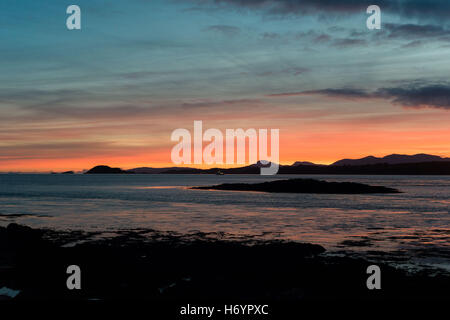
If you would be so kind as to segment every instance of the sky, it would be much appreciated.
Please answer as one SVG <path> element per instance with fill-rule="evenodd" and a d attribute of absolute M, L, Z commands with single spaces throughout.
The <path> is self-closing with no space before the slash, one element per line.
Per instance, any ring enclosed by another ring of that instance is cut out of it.
<path fill-rule="evenodd" d="M 144 166 L 171 166 L 172 132 L 180 127 L 193 131 L 194 120 L 202 120 L 204 128 L 233 129 L 280 129 L 280 163 L 306 161 L 327 164 L 343 158 L 358 158 L 370 155 L 381 156 L 393 153 L 407 154 L 426 153 L 450 157 L 450 1 L 278 0 L 39 0 L 1 0 L 0 9 L 0 171 L 55 171 L 88 169 L 99 164 L 130 168 Z M 376 3 L 381 9 L 381 30 L 368 30 L 366 7 Z M 68 30 L 66 8 L 74 3 L 81 8 L 81 30 Z"/>

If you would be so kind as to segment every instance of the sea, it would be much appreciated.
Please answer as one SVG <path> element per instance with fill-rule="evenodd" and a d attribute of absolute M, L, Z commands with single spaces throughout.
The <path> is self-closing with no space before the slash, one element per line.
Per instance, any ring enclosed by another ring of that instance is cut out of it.
<path fill-rule="evenodd" d="M 403 256 L 408 265 L 442 268 L 450 271 L 450 176 L 324 175 L 281 175 L 271 176 L 249 175 L 192 175 L 170 174 L 138 175 L 0 174 L 0 225 L 5 226 L 13 222 L 33 227 L 43 227 L 58 230 L 76 230 L 112 232 L 117 230 L 147 228 L 184 234 L 203 232 L 227 239 L 249 238 L 267 240 L 287 240 L 319 244 L 332 253 L 351 252 L 373 256 L 381 252 L 393 259 Z M 396 188 L 402 192 L 397 194 L 346 195 L 320 194 L 293 194 L 229 191 L 193 190 L 189 187 L 241 182 L 252 183 L 291 178 L 308 178 L 341 182 L 355 182 Z"/>

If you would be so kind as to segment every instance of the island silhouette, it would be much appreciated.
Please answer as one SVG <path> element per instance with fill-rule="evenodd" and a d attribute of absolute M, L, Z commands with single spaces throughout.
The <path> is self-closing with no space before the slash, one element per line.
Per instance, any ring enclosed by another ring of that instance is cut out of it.
<path fill-rule="evenodd" d="M 380 158 L 370 156 L 358 159 L 345 159 L 339 160 L 329 165 L 315 164 L 311 162 L 297 161 L 290 165 L 279 165 L 278 174 L 339 174 L 374 175 L 450 175 L 450 158 L 446 158 L 433 155 L 424 154 L 408 155 L 393 154 Z M 162 168 L 142 167 L 125 170 L 104 165 L 98 165 L 85 172 L 87 174 L 216 174 L 220 172 L 224 174 L 260 174 L 260 169 L 263 165 L 258 161 L 257 163 L 241 167 L 233 168 L 215 168 L 203 169 L 188 167 L 168 167 Z"/>

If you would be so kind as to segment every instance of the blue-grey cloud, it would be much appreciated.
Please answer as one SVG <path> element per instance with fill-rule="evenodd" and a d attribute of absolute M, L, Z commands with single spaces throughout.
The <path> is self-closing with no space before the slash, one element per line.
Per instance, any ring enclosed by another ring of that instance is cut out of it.
<path fill-rule="evenodd" d="M 450 1 L 446 0 L 377 0 L 375 4 L 373 0 L 330 0 L 188 0 L 194 2 L 201 6 L 207 5 L 211 6 L 239 8 L 251 10 L 259 10 L 269 14 L 286 15 L 312 14 L 325 12 L 329 13 L 346 14 L 365 12 L 365 10 L 369 5 L 376 4 L 389 13 L 409 18 L 414 17 L 432 19 L 442 19 L 450 17 Z"/>
<path fill-rule="evenodd" d="M 213 25 L 206 28 L 204 29 L 207 31 L 219 32 L 220 33 L 227 36 L 234 36 L 240 33 L 240 28 L 234 26 L 224 25 Z"/>
<path fill-rule="evenodd" d="M 425 107 L 438 108 L 450 110 L 450 85 L 430 85 L 428 86 L 418 87 L 412 86 L 408 87 L 384 88 L 377 90 L 376 95 L 380 97 L 391 99 L 392 103 L 408 107 L 420 108 Z"/>
<path fill-rule="evenodd" d="M 273 32 L 265 32 L 261 35 L 263 39 L 268 40 L 273 40 L 282 38 L 282 37 L 279 33 Z"/>
<path fill-rule="evenodd" d="M 296 96 L 313 95 L 321 95 L 330 97 L 350 99 L 354 99 L 369 98 L 373 96 L 365 90 L 361 89 L 347 88 L 341 88 L 337 89 L 327 88 L 329 89 L 315 90 L 308 91 L 292 92 L 273 94 L 267 95 L 270 97 Z"/>
<path fill-rule="evenodd" d="M 307 73 L 311 71 L 309 68 L 299 67 L 288 67 L 290 68 L 279 69 L 275 69 L 264 71 L 259 71 L 254 73 L 254 75 L 262 77 L 272 76 L 279 75 L 283 75 L 296 76 L 301 75 Z"/>
<path fill-rule="evenodd" d="M 346 88 L 331 88 L 318 90 L 284 93 L 272 94 L 268 96 L 273 97 L 294 96 L 313 95 L 319 95 L 349 100 L 362 99 L 385 99 L 390 101 L 391 103 L 405 107 L 420 108 L 434 108 L 450 110 L 450 85 L 446 84 L 440 84 L 418 85 L 415 84 L 398 87 L 380 88 L 374 91 L 369 91 L 364 89 Z"/>
<path fill-rule="evenodd" d="M 424 43 L 424 41 L 420 40 L 414 40 L 402 46 L 402 48 L 408 49 L 415 48 L 422 46 Z"/>
<path fill-rule="evenodd" d="M 384 28 L 388 33 L 389 38 L 415 39 L 420 38 L 432 38 L 448 36 L 450 35 L 450 31 L 445 28 L 441 26 L 433 25 L 404 24 L 384 24 Z"/>
<path fill-rule="evenodd" d="M 263 103 L 260 99 L 237 99 L 235 100 L 210 101 L 208 100 L 205 101 L 187 102 L 184 103 L 180 106 L 184 109 L 215 108 L 242 108 L 243 105 L 259 105 Z"/>
<path fill-rule="evenodd" d="M 363 46 L 367 45 L 367 41 L 363 39 L 349 38 L 344 38 L 340 39 L 337 39 L 333 41 L 332 45 L 336 47 L 341 48 L 357 46 Z"/>

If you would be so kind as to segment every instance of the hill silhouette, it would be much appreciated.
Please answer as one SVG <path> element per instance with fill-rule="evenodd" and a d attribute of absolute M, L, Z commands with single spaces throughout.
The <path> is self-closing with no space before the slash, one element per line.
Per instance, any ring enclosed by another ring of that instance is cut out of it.
<path fill-rule="evenodd" d="M 360 159 L 344 159 L 334 162 L 332 165 L 336 166 L 341 165 L 358 165 L 381 164 L 393 164 L 414 163 L 435 162 L 446 161 L 450 161 L 450 158 L 444 158 L 437 156 L 425 154 L 408 155 L 393 154 L 380 158 L 372 156 L 365 157 Z"/>
<path fill-rule="evenodd" d="M 85 174 L 123 174 L 130 173 L 132 172 L 125 171 L 120 168 L 112 168 L 108 166 L 104 165 L 99 165 L 87 171 Z"/>
<path fill-rule="evenodd" d="M 319 165 L 311 162 L 305 161 L 297 161 L 293 163 L 292 166 L 307 165 L 311 165 L 315 166 Z"/>
<path fill-rule="evenodd" d="M 170 167 L 162 168 L 144 167 L 138 167 L 140 168 L 135 168 L 127 170 L 127 172 L 139 174 L 157 174 L 164 173 L 170 170 L 184 171 L 188 171 L 192 169 L 193 168 L 179 167 Z"/>
<path fill-rule="evenodd" d="M 344 174 L 349 175 L 353 174 L 358 175 L 366 174 L 371 175 L 450 175 L 450 158 L 444 158 L 437 156 L 425 154 L 405 155 L 392 154 L 381 158 L 371 156 L 359 159 L 342 159 L 330 165 L 315 164 L 310 162 L 298 161 L 290 165 L 279 165 L 279 169 L 278 174 Z M 233 168 L 218 168 L 202 169 L 186 167 L 171 167 L 161 168 L 143 167 L 126 170 L 119 168 L 112 168 L 106 165 L 96 166 L 85 173 L 89 174 L 122 174 L 126 173 L 143 174 L 215 174 L 220 171 L 226 174 L 260 174 L 261 167 L 269 166 L 271 162 L 263 165 L 259 160 L 257 163 L 241 167 Z"/>

